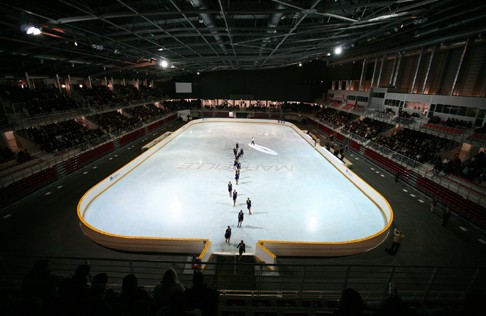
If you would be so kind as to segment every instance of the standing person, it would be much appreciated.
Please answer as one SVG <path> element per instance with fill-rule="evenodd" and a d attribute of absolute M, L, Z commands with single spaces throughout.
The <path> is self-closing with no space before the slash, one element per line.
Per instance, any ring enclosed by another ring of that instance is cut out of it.
<path fill-rule="evenodd" d="M 398 183 L 400 176 L 400 172 L 397 172 L 395 175 L 395 183 Z"/>
<path fill-rule="evenodd" d="M 443 209 L 443 213 L 441 225 L 442 227 L 446 227 L 451 213 L 449 207 L 450 206 L 446 206 L 446 207 L 447 208 Z"/>
<path fill-rule="evenodd" d="M 239 178 L 240 176 L 240 172 L 239 174 L 238 169 L 235 173 L 235 182 L 237 186 L 238 184 Z"/>
<path fill-rule="evenodd" d="M 232 196 L 232 192 L 233 190 L 231 181 L 229 181 L 228 186 L 228 190 L 230 198 Z"/>
<path fill-rule="evenodd" d="M 438 200 L 434 197 L 432 200 L 430 208 L 430 212 L 434 212 L 437 207 L 438 203 Z"/>
<path fill-rule="evenodd" d="M 255 145 L 254 137 L 252 137 L 251 140 L 251 144 L 254 145 Z"/>
<path fill-rule="evenodd" d="M 238 214 L 238 223 L 237 227 L 241 227 L 242 225 L 242 223 L 244 219 L 244 214 L 242 210 L 240 210 L 240 212 Z"/>
<path fill-rule="evenodd" d="M 252 214 L 251 211 L 252 202 L 251 201 L 249 197 L 248 197 L 246 201 L 247 207 L 248 210 L 250 215 Z"/>
<path fill-rule="evenodd" d="M 236 205 L 237 195 L 237 191 L 235 190 L 233 191 L 233 195 L 234 207 Z"/>
<path fill-rule="evenodd" d="M 237 151 L 239 149 L 239 145 L 237 141 L 236 146 Z"/>
<path fill-rule="evenodd" d="M 235 158 L 236 158 L 236 157 L 238 153 L 238 149 L 236 148 L 237 147 L 233 148 L 233 150 Z"/>
<path fill-rule="evenodd" d="M 236 166 L 236 170 L 238 171 L 238 174 L 241 169 L 241 163 L 239 162 L 237 162 Z"/>
<path fill-rule="evenodd" d="M 243 253 L 247 252 L 246 251 L 246 246 L 242 239 L 241 241 L 238 245 L 237 247 L 239 251 L 239 259 L 237 260 L 241 260 Z"/>
<path fill-rule="evenodd" d="M 396 228 L 394 230 L 394 236 L 392 244 L 392 245 L 389 250 L 387 247 L 386 250 L 389 254 L 396 254 L 405 236 L 403 233 Z"/>
<path fill-rule="evenodd" d="M 230 226 L 228 226 L 225 232 L 225 242 L 229 244 L 230 242 L 231 234 L 231 230 Z"/>
<path fill-rule="evenodd" d="M 193 256 L 191 262 L 191 266 L 193 270 L 194 273 L 199 272 L 200 272 L 201 268 L 201 260 L 198 256 L 194 255 Z"/>

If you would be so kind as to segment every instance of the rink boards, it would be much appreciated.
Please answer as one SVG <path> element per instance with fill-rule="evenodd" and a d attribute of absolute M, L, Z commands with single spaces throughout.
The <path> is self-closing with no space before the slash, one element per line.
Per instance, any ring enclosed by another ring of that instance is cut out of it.
<path fill-rule="evenodd" d="M 367 251 L 377 246 L 386 238 L 393 216 L 392 208 L 382 196 L 350 170 L 336 157 L 314 143 L 312 139 L 292 124 L 268 120 L 226 119 L 206 119 L 192 121 L 162 140 L 89 190 L 80 200 L 77 210 L 83 232 L 96 242 L 108 247 L 128 251 L 201 254 L 206 260 L 213 252 L 233 254 L 237 250 L 222 243 L 221 233 L 227 225 L 236 226 L 233 219 L 238 208 L 244 209 L 246 215 L 243 229 L 233 228 L 234 242 L 244 239 L 247 244 L 247 252 L 268 263 L 274 262 L 276 256 L 331 256 L 352 254 Z M 246 152 L 243 158 L 242 183 L 238 188 L 243 199 L 238 201 L 238 207 L 233 209 L 224 187 L 233 176 L 231 151 L 234 139 L 240 139 Z M 326 214 L 332 210 L 339 210 L 339 206 L 348 203 L 350 190 L 354 190 L 353 199 L 361 198 L 348 207 L 345 214 Z M 244 199 L 250 195 L 259 211 L 255 216 L 247 214 Z M 247 144 L 253 134 L 260 130 L 261 125 L 263 132 L 255 138 L 259 150 Z M 320 174 L 321 164 L 332 166 L 332 179 L 320 184 L 331 171 L 327 169 Z M 341 219 L 348 226 L 341 228 L 331 221 Z M 359 209 L 363 205 L 363 209 L 352 219 L 354 208 Z M 322 191 L 329 191 L 329 196 L 320 197 Z M 365 221 L 376 216 L 375 223 Z M 343 184 L 352 186 L 340 190 Z M 259 196 L 258 192 L 264 192 L 266 197 Z M 346 191 L 340 199 L 340 191 Z M 361 235 L 354 235 L 363 229 Z"/>

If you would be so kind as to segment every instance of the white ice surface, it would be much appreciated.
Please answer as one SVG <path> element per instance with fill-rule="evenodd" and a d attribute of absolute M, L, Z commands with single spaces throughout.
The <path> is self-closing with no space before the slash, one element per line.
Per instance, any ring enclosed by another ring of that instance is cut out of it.
<path fill-rule="evenodd" d="M 212 241 L 212 251 L 234 253 L 240 240 L 244 240 L 247 245 L 247 252 L 252 253 L 257 240 L 306 241 L 346 241 L 370 236 L 385 227 L 386 221 L 378 207 L 350 182 L 308 143 L 290 127 L 280 124 L 249 123 L 210 122 L 192 125 L 96 198 L 89 206 L 85 214 L 86 221 L 98 229 L 111 233 L 129 236 L 143 236 L 177 238 L 207 238 Z M 237 141 L 244 150 L 244 157 L 240 159 L 242 167 L 239 185 L 235 186 L 233 164 L 233 148 Z M 228 194 L 227 185 L 230 179 L 238 193 L 236 208 Z M 224 243 L 224 231 L 229 224 L 232 228 L 231 245 Z M 240 209 L 244 211 L 245 218 L 241 229 L 237 227 L 237 214 Z M 249 196 L 252 201 L 252 215 L 248 214 L 245 201 Z M 251 137 L 255 137 L 256 149 L 249 145 Z M 272 150 L 267 152 L 259 146 Z"/>

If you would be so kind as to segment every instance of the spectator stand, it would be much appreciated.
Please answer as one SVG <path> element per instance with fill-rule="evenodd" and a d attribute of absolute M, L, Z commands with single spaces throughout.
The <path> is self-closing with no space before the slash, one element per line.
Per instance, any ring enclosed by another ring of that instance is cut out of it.
<path fill-rule="evenodd" d="M 467 211 L 462 211 L 474 204 L 475 213 L 481 213 L 486 215 L 484 208 L 486 204 L 486 197 L 484 194 L 484 190 L 480 190 L 455 182 L 449 180 L 445 177 L 438 179 L 432 179 L 431 171 L 433 167 L 418 162 L 371 141 L 365 139 L 347 132 L 346 137 L 357 141 L 360 145 L 358 153 L 382 167 L 393 175 L 400 173 L 402 181 L 412 186 L 420 189 L 424 188 L 422 179 L 426 178 L 434 183 L 433 189 L 425 190 L 423 192 L 431 196 L 435 196 L 437 191 L 441 191 L 441 200 L 445 203 L 450 203 L 455 210 L 469 219 L 475 220 L 477 218 L 469 216 Z M 330 127 L 325 126 L 322 121 L 318 122 L 310 120 L 314 125 L 318 124 L 319 129 L 325 132 L 329 135 L 334 133 Z M 348 147 L 356 151 L 357 146 L 350 147 L 348 144 Z M 462 200 L 455 197 L 460 196 Z M 340 141 L 337 136 L 336 140 Z M 480 224 L 484 221 L 481 219 Z"/>
<path fill-rule="evenodd" d="M 0 179 L 0 207 L 4 207 L 20 198 L 37 190 L 50 183 L 51 183 L 109 153 L 121 146 L 120 138 L 113 139 L 107 135 L 54 154 L 45 154 L 39 163 L 30 165 L 28 167 L 13 171 L 9 169 L 5 169 L 2 173 Z M 177 117 L 173 114 L 129 134 L 124 138 L 123 143 L 127 143 L 136 139 L 157 128 L 174 122 Z M 155 129 L 148 129 L 151 125 Z"/>

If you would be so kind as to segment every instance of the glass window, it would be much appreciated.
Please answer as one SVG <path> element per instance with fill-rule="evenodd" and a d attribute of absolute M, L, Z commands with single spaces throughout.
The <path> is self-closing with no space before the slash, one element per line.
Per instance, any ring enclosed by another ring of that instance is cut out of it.
<path fill-rule="evenodd" d="M 443 105 L 441 104 L 437 104 L 436 107 L 435 111 L 438 112 L 443 112 Z"/>

